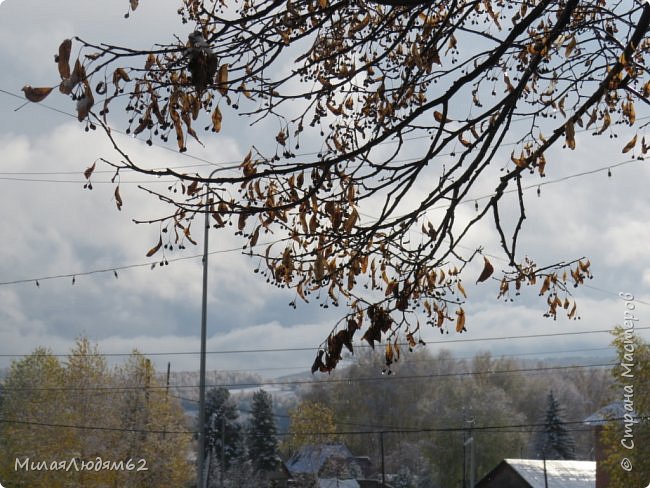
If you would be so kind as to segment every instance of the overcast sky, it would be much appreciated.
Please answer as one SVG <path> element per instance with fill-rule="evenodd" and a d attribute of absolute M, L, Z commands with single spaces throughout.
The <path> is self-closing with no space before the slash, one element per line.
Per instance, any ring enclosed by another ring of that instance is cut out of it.
<path fill-rule="evenodd" d="M 129 353 L 135 346 L 143 353 L 198 352 L 201 291 L 201 241 L 198 228 L 193 232 L 200 245 L 167 256 L 171 264 L 151 270 L 144 253 L 159 239 L 157 226 L 135 225 L 130 220 L 162 215 L 165 209 L 137 188 L 136 182 L 167 186 L 148 177 L 124 175 L 122 182 L 123 210 L 116 211 L 109 172 L 96 174 L 93 191 L 83 190 L 83 170 L 99 157 L 117 157 L 101 132 L 86 133 L 73 115 L 73 102 L 55 91 L 43 104 L 24 104 L 20 87 L 54 85 L 59 81 L 53 57 L 61 40 L 78 35 L 84 39 L 147 48 L 156 42 L 170 42 L 174 33 L 185 39 L 190 27 L 181 25 L 176 14 L 177 0 L 143 0 L 138 10 L 125 21 L 128 0 L 108 0 L 100 3 L 68 0 L 6 0 L 0 6 L 0 188 L 2 235 L 0 258 L 0 366 L 8 366 L 14 354 L 28 353 L 38 346 L 48 346 L 56 353 L 66 353 L 80 333 L 89 336 L 107 354 Z M 497 286 L 468 287 L 471 301 L 466 307 L 469 334 L 441 336 L 435 329 L 422 333 L 434 351 L 445 346 L 461 356 L 483 349 L 498 355 L 572 351 L 571 355 L 607 356 L 611 335 L 589 332 L 610 329 L 621 321 L 625 307 L 617 292 L 634 294 L 641 327 L 647 327 L 650 316 L 650 235 L 649 162 L 636 162 L 614 167 L 630 159 L 621 153 L 621 143 L 633 135 L 622 131 L 617 140 L 578 133 L 576 151 L 557 149 L 550 154 L 546 180 L 532 175 L 526 182 L 534 187 L 526 192 L 528 215 L 520 245 L 539 263 L 589 256 L 595 278 L 576 292 L 581 321 L 543 319 L 544 305 L 532 292 L 513 303 L 496 302 Z M 342 312 L 313 305 L 287 306 L 294 294 L 268 286 L 253 270 L 258 263 L 240 254 L 241 243 L 226 233 L 211 234 L 210 255 L 208 351 L 317 347 Z M 254 139 L 264 133 L 264 126 L 243 131 L 244 121 L 224 128 L 223 134 L 204 137 L 205 148 L 195 144 L 182 156 L 172 148 L 150 148 L 141 141 L 119 138 L 129 154 L 154 166 L 202 165 L 240 161 Z M 268 375 L 310 367 L 313 350 L 248 354 L 210 354 L 208 369 L 251 369 Z M 171 362 L 172 371 L 198 370 L 198 354 L 153 356 L 159 370 Z M 467 246 L 486 243 L 486 253 L 501 256 L 489 225 L 481 226 Z M 561 333 L 588 332 L 583 334 L 519 339 L 479 340 L 489 338 Z M 598 173 L 558 181 L 571 175 L 602 168 Z M 647 110 L 638 105 L 637 118 L 648 116 Z M 476 189 L 476 197 L 491 191 L 488 187 Z M 650 331 L 639 329 L 638 334 L 649 341 Z M 83 273 L 105 269 L 118 271 L 89 274 Z M 473 212 L 473 203 L 463 211 Z"/>

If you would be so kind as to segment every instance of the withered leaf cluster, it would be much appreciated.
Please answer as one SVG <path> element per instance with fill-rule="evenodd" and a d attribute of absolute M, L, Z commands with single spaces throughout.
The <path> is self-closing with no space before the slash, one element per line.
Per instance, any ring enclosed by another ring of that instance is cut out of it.
<path fill-rule="evenodd" d="M 344 304 L 347 310 L 323 344 L 312 371 L 332 371 L 358 331 L 371 346 L 386 340 L 386 363 L 399 359 L 399 334 L 414 348 L 421 321 L 441 330 L 465 331 L 472 322 L 463 307 L 468 295 L 462 278 L 469 275 L 469 283 L 494 283 L 501 299 L 525 286 L 539 286 L 553 318 L 563 309 L 570 319 L 578 316 L 569 290 L 591 276 L 588 261 L 575 259 L 540 266 L 516 250 L 526 213 L 522 180 L 541 178 L 554 167 L 547 150 L 555 145 L 578 151 L 583 135 L 610 136 L 622 127 L 639 127 L 638 111 L 646 105 L 650 89 L 648 69 L 650 6 L 642 1 L 514 0 L 460 0 L 456 1 L 370 0 L 182 0 L 179 12 L 182 21 L 195 27 L 188 40 L 163 41 L 151 52 L 75 40 L 80 54 L 70 69 L 71 40 L 64 41 L 58 49 L 59 90 L 74 99 L 80 120 L 108 128 L 108 111 L 119 106 L 129 114 L 128 132 L 139 137 L 174 141 L 180 151 L 186 151 L 189 140 L 223 136 L 238 114 L 251 124 L 251 147 L 237 171 L 187 174 L 170 169 L 153 170 L 123 153 L 115 167 L 179 179 L 167 195 L 149 191 L 174 206 L 171 215 L 158 221 L 168 233 L 146 254 L 154 255 L 165 245 L 190 241 L 189 224 L 196 215 L 208 211 L 216 228 L 236 227 L 250 253 L 263 263 L 261 274 L 277 286 L 295 289 L 296 299 L 319 298 L 324 306 Z M 478 223 L 489 219 L 501 243 L 505 267 L 497 273 L 495 260 L 461 244 Z M 491 187 L 493 196 L 476 202 L 476 214 L 462 215 L 461 206 L 474 188 Z M 621 150 L 642 158 L 649 149 L 644 137 L 635 135 Z M 49 95 L 51 88 L 35 88 L 24 86 L 27 99 L 37 102 Z M 320 151 L 301 153 L 301 143 L 320 140 Z M 513 148 L 508 159 L 499 148 L 507 141 Z M 504 207 L 505 195 L 513 189 L 517 197 Z M 122 197 L 115 192 L 117 207 L 122 207 Z M 199 123 L 208 131 L 200 136 Z M 257 133 L 255 124 L 267 124 Z"/>

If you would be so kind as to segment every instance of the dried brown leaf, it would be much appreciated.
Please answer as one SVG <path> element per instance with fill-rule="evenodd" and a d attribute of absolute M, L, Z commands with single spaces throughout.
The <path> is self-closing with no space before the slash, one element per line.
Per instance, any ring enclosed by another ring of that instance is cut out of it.
<path fill-rule="evenodd" d="M 238 230 L 241 231 L 245 228 L 246 222 L 246 220 L 248 216 L 246 213 L 242 212 L 241 212 L 238 219 Z"/>
<path fill-rule="evenodd" d="M 626 144 L 622 150 L 622 153 L 626 153 L 633 149 L 636 145 L 637 141 L 637 135 L 635 134 L 633 138 Z"/>
<path fill-rule="evenodd" d="M 565 131 L 566 141 L 567 147 L 568 147 L 573 150 L 574 150 L 576 146 L 575 141 L 575 130 L 574 126 L 573 121 L 569 120 L 565 125 Z"/>
<path fill-rule="evenodd" d="M 58 67 L 59 72 L 62 79 L 70 78 L 71 72 L 70 66 L 69 62 L 72 44 L 71 39 L 65 39 L 59 46 L 57 59 Z"/>
<path fill-rule="evenodd" d="M 158 251 L 162 246 L 162 236 L 159 237 L 159 242 L 147 252 L 146 257 L 150 257 L 157 253 Z"/>
<path fill-rule="evenodd" d="M 129 82 L 131 81 L 130 77 L 124 68 L 118 68 L 114 71 L 113 76 L 113 83 L 116 87 L 117 88 L 119 84 L 120 81 Z"/>
<path fill-rule="evenodd" d="M 228 91 L 228 70 L 229 64 L 224 64 L 219 67 L 217 78 L 217 88 L 220 93 L 225 96 Z"/>
<path fill-rule="evenodd" d="M 466 330 L 465 327 L 465 313 L 462 307 L 456 311 L 457 318 L 456 323 L 456 332 L 460 333 Z"/>
<path fill-rule="evenodd" d="M 576 37 L 574 36 L 576 35 L 572 36 L 569 42 L 566 47 L 565 52 L 565 57 L 569 58 L 571 55 L 577 44 Z"/>
<path fill-rule="evenodd" d="M 32 87 L 29 85 L 25 85 L 22 89 L 26 97 L 29 101 L 37 103 L 43 100 L 50 94 L 54 87 Z"/>
<path fill-rule="evenodd" d="M 442 112 L 436 111 L 434 113 L 434 119 L 439 123 L 445 123 L 450 121 L 449 119 L 445 117 L 445 116 Z"/>
<path fill-rule="evenodd" d="M 190 225 L 188 225 L 188 226 L 184 228 L 184 233 L 185 237 L 194 245 L 197 245 L 197 242 L 191 237 L 190 230 Z"/>
<path fill-rule="evenodd" d="M 89 83 L 86 81 L 84 81 L 84 95 L 78 99 L 77 103 L 76 108 L 78 115 L 77 119 L 81 122 L 87 117 L 90 112 L 90 110 L 94 104 L 94 98 Z"/>
<path fill-rule="evenodd" d="M 492 274 L 494 271 L 493 265 L 490 262 L 485 256 L 484 258 L 484 266 L 482 271 L 478 279 L 477 278 L 477 283 L 486 281 Z"/>
<path fill-rule="evenodd" d="M 93 164 L 84 171 L 84 175 L 86 179 L 89 179 L 95 169 L 96 165 L 96 160 Z"/>
<path fill-rule="evenodd" d="M 540 296 L 544 295 L 550 288 L 551 278 L 550 280 L 550 275 L 546 275 L 545 279 L 539 293 Z"/>
<path fill-rule="evenodd" d="M 123 207 L 123 202 L 121 197 L 119 189 L 119 184 L 115 189 L 114 196 L 116 204 L 118 211 L 121 211 L 122 205 Z"/>
<path fill-rule="evenodd" d="M 220 132 L 222 125 L 222 114 L 218 105 L 217 105 L 212 115 L 213 131 L 216 132 Z"/>
<path fill-rule="evenodd" d="M 464 288 L 461 283 L 462 282 L 458 282 L 457 285 L 457 286 L 459 290 L 465 299 L 466 297 L 467 299 L 467 295 Z"/>

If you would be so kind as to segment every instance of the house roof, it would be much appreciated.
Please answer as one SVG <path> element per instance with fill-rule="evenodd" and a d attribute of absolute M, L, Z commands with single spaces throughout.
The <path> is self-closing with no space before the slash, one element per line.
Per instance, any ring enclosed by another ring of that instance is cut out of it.
<path fill-rule="evenodd" d="M 594 488 L 596 477 L 596 461 L 546 460 L 546 472 L 548 483 L 548 488 Z M 533 488 L 545 488 L 544 469 L 544 460 L 516 459 L 505 459 L 504 461 L 513 469 Z"/>
<path fill-rule="evenodd" d="M 319 488 L 358 488 L 360 487 L 359 483 L 355 480 L 349 479 L 351 480 L 327 479 L 318 479 L 319 486 L 318 484 Z"/>
<path fill-rule="evenodd" d="M 615 401 L 603 407 L 585 419 L 584 423 L 588 425 L 597 425 L 605 423 L 609 418 L 620 418 L 624 416 L 626 412 L 624 401 Z M 636 414 L 633 412 L 627 412 L 632 414 L 636 419 Z"/>
<path fill-rule="evenodd" d="M 336 443 L 328 443 L 330 444 L 309 445 L 305 445 L 288 460 L 286 464 L 287 469 L 292 473 L 318 473 L 323 466 L 330 458 L 349 459 L 353 458 L 352 454 L 344 444 Z"/>

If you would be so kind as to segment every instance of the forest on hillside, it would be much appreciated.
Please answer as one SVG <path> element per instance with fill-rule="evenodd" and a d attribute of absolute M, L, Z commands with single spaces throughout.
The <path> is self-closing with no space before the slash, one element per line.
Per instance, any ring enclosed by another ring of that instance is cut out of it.
<path fill-rule="evenodd" d="M 493 356 L 488 352 L 462 357 L 443 349 L 435 353 L 421 347 L 387 367 L 384 356 L 370 350 L 360 350 L 344 362 L 348 364 L 327 375 L 298 374 L 270 379 L 245 371 L 215 371 L 208 374 L 208 398 L 215 398 L 208 417 L 213 479 L 241 480 L 257 476 L 250 453 L 257 440 L 274 447 L 267 457 L 275 463 L 288 460 L 304 446 L 335 442 L 345 444 L 355 456 L 368 457 L 376 479 L 382 470 L 394 486 L 419 488 L 424 487 L 458 486 L 472 474 L 477 481 L 505 458 L 540 458 L 540 440 L 548 424 L 549 411 L 564 433 L 561 444 L 545 451 L 549 460 L 563 451 L 563 457 L 581 460 L 594 460 L 594 430 L 583 421 L 599 409 L 620 399 L 620 386 L 614 373 L 618 363 L 613 354 L 609 357 L 534 359 L 527 355 Z M 79 396 L 80 386 L 72 384 L 38 386 L 46 376 L 20 373 L 34 370 L 33 362 L 47 374 L 60 366 L 47 352 L 40 351 L 14 364 L 5 380 L 1 394 L 4 418 L 22 419 L 19 406 L 31 401 L 36 394 L 40 405 L 56 392 L 64 403 L 69 390 Z M 168 381 L 164 374 L 151 371 L 147 385 L 139 391 L 131 410 L 144 406 L 152 408 L 175 404 L 183 408 L 185 415 L 175 413 L 176 429 L 191 434 L 196 428 L 196 372 L 172 372 Z M 75 421 L 89 431 L 108 422 L 112 430 L 134 429 L 138 432 L 150 432 L 153 417 L 125 427 L 117 421 L 122 414 L 108 415 L 117 404 L 101 404 L 111 395 L 121 395 L 119 384 L 98 395 L 96 383 L 81 388 L 105 420 L 91 425 L 84 415 Z M 38 429 L 49 429 L 65 437 L 69 423 L 55 417 L 29 416 L 29 422 L 47 422 L 48 427 L 5 423 L 5 448 L 32 438 L 18 433 L 27 427 L 36 436 Z M 227 430 L 224 447 L 235 457 L 222 475 L 220 466 L 221 425 Z M 268 426 L 268 435 L 256 431 L 255 422 Z M 258 413 L 262 393 L 266 412 L 262 418 Z M 99 369 L 108 378 L 112 373 L 102 361 Z M 167 418 L 156 431 L 171 431 Z M 190 442 L 184 450 L 188 456 L 195 450 Z M 61 365 L 68 369 L 75 363 L 70 359 Z M 183 470 L 190 468 L 186 455 Z M 47 358 L 54 366 L 42 363 Z"/>
<path fill-rule="evenodd" d="M 469 476 L 471 450 L 474 449 L 475 473 L 477 480 L 505 458 L 537 458 L 536 438 L 543 429 L 550 393 L 557 403 L 559 417 L 571 439 L 571 455 L 576 459 L 594 460 L 594 433 L 584 420 L 602 407 L 618 399 L 611 370 L 615 357 L 537 359 L 521 356 L 496 357 L 486 352 L 460 358 L 445 348 L 435 353 L 421 347 L 387 368 L 384 356 L 371 351 L 355 352 L 354 361 L 326 376 L 297 375 L 267 380 L 244 375 L 240 378 L 230 373 L 227 383 L 244 425 L 248 421 L 253 390 L 264 389 L 272 393 L 274 416 L 283 457 L 287 459 L 303 445 L 327 442 L 344 442 L 356 456 L 368 456 L 375 470 L 381 470 L 383 445 L 384 471 L 404 481 L 407 486 L 456 486 L 465 476 Z M 237 384 L 245 385 L 245 389 L 236 388 Z M 220 383 L 218 374 L 214 383 Z"/>
<path fill-rule="evenodd" d="M 417 478 L 423 486 L 456 486 L 468 469 L 471 444 L 468 439 L 473 439 L 477 480 L 505 458 L 538 458 L 534 444 L 535 433 L 543 429 L 549 395 L 551 391 L 559 406 L 561 418 L 574 441 L 576 459 L 593 459 L 594 438 L 592 429 L 583 424 L 584 419 L 614 399 L 613 379 L 610 368 L 591 364 L 608 364 L 606 360 L 593 359 L 586 364 L 551 361 L 493 357 L 488 353 L 480 353 L 470 358 L 458 358 L 445 349 L 434 355 L 425 350 L 417 350 L 391 371 L 386 370 L 381 357 L 372 354 L 360 355 L 358 363 L 333 374 L 328 380 L 312 385 L 301 392 L 301 400 L 317 402 L 331 409 L 337 432 L 349 432 L 338 436 L 357 455 L 369 455 L 375 464 L 380 462 L 382 439 L 386 472 Z"/>

